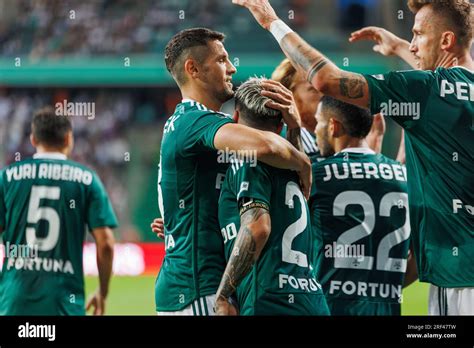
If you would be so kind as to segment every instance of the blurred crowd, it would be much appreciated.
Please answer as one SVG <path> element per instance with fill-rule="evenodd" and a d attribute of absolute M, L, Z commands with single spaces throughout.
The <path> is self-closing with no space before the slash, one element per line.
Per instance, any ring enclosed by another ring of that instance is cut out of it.
<path fill-rule="evenodd" d="M 134 91 L 123 89 L 46 89 L 42 90 L 28 89 L 14 89 L 0 88 L 0 168 L 7 164 L 30 157 L 34 152 L 29 140 L 31 117 L 37 109 L 47 105 L 53 106 L 66 100 L 74 103 L 91 102 L 95 103 L 95 118 L 81 117 L 72 117 L 75 139 L 75 143 L 72 159 L 92 167 L 98 173 L 107 189 L 120 220 L 130 222 L 129 199 L 130 192 L 129 177 L 129 166 L 132 156 L 132 145 L 144 147 L 155 156 L 146 163 L 137 163 L 146 167 L 148 173 L 153 173 L 156 163 L 159 149 L 150 144 L 142 143 L 140 139 L 131 139 L 131 131 L 138 128 L 161 129 L 162 123 L 173 111 L 179 97 L 174 90 L 156 92 L 152 89 L 138 89 Z"/>
<path fill-rule="evenodd" d="M 255 29 L 254 25 L 244 11 L 237 11 L 231 1 L 213 0 L 200 1 L 184 0 L 177 1 L 173 0 L 82 0 L 0 0 L 7 3 L 2 9 L 3 17 L 0 26 L 0 55 L 5 56 L 14 56 L 27 55 L 32 59 L 60 57 L 64 55 L 80 57 L 101 55 L 149 53 L 160 53 L 169 38 L 180 29 L 196 26 L 213 28 L 227 32 L 243 32 Z M 294 11 L 293 25 L 300 30 L 309 23 L 305 9 L 311 0 L 276 0 L 272 2 L 283 11 Z"/>

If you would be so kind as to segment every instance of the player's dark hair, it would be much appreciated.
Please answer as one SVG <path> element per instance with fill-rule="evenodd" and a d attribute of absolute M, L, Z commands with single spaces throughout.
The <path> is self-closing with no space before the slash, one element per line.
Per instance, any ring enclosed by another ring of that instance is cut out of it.
<path fill-rule="evenodd" d="M 238 88 L 235 94 L 235 100 L 236 110 L 238 110 L 241 118 L 243 118 L 250 127 L 266 130 L 271 130 L 279 127 L 282 121 L 282 115 L 280 111 L 267 107 L 266 103 L 271 100 L 261 94 L 263 88 L 261 84 L 266 79 L 262 78 L 250 78 Z"/>
<path fill-rule="evenodd" d="M 184 72 L 184 62 L 190 57 L 194 58 L 200 63 L 204 61 L 207 56 L 207 50 L 197 49 L 200 48 L 207 47 L 208 42 L 215 41 L 225 42 L 225 34 L 205 28 L 194 28 L 184 30 L 175 35 L 168 43 L 165 49 L 165 62 L 168 70 L 179 85 L 185 84 L 186 80 Z"/>
<path fill-rule="evenodd" d="M 72 126 L 68 117 L 64 116 L 57 116 L 53 108 L 51 107 L 44 107 L 35 112 L 31 125 L 31 130 L 33 135 L 37 142 L 52 147 L 60 148 L 64 147 L 66 137 L 68 132 L 72 130 Z"/>
<path fill-rule="evenodd" d="M 450 29 L 455 33 L 459 46 L 465 48 L 469 49 L 471 45 L 473 37 L 473 5 L 470 4 L 469 0 L 408 0 L 408 6 L 412 12 L 416 14 L 422 7 L 429 5 L 432 7 L 433 11 L 446 21 Z"/>
<path fill-rule="evenodd" d="M 321 100 L 322 110 L 323 113 L 329 113 L 342 123 L 347 134 L 352 137 L 361 139 L 366 137 L 370 132 L 373 122 L 373 117 L 368 110 L 338 100 L 328 96 L 324 96 Z"/>

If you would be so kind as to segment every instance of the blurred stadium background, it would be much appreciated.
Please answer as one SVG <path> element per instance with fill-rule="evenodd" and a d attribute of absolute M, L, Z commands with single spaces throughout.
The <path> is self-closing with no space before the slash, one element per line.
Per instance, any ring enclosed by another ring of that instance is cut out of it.
<path fill-rule="evenodd" d="M 160 145 L 164 121 L 172 114 L 180 96 L 164 65 L 163 50 L 172 35 L 182 29 L 203 26 L 224 32 L 227 36 L 226 47 L 238 71 L 234 79 L 237 84 L 252 75 L 269 75 L 284 57 L 272 38 L 257 26 L 247 13 L 233 6 L 230 0 L 16 0 L 0 0 L 0 166 L 32 155 L 33 151 L 28 139 L 30 118 L 36 108 L 65 100 L 72 102 L 95 102 L 96 114 L 94 119 L 79 117 L 74 120 L 76 143 L 73 159 L 91 166 L 99 173 L 107 188 L 121 224 L 116 233 L 118 247 L 108 308 L 108 314 L 154 314 L 154 281 L 163 257 L 163 246 L 150 231 L 149 224 L 158 215 L 156 187 Z M 341 66 L 358 72 L 377 73 L 408 68 L 397 59 L 383 58 L 373 53 L 371 44 L 348 45 L 349 32 L 367 25 L 382 26 L 407 39 L 411 37 L 412 16 L 406 6 L 406 0 L 272 0 L 279 13 L 308 41 L 320 48 Z M 427 286 L 417 283 L 404 292 L 403 314 L 427 314 Z M 87 293 L 97 286 L 94 245 L 85 245 L 85 266 L 87 277 Z M 400 138 L 400 129 L 389 121 L 384 144 L 384 153 L 395 158 Z M 233 112 L 229 102 L 224 111 Z"/>

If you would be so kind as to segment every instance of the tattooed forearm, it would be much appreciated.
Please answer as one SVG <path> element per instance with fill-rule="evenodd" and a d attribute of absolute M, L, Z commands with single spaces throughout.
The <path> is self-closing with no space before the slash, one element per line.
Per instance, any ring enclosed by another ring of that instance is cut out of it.
<path fill-rule="evenodd" d="M 289 129 L 287 133 L 287 140 L 300 151 L 304 153 L 304 149 L 302 144 L 301 135 L 301 128 L 295 128 L 293 129 Z"/>
<path fill-rule="evenodd" d="M 256 239 L 248 225 L 256 221 L 263 215 L 268 213 L 267 209 L 256 208 L 248 211 L 241 216 L 241 227 L 239 231 L 238 236 L 235 242 L 233 250 L 220 284 L 217 294 L 217 298 L 221 298 L 228 299 L 235 291 L 237 287 L 245 276 L 247 275 L 258 258 L 260 253 L 263 248 L 262 242 Z"/>
<path fill-rule="evenodd" d="M 358 99 L 364 97 L 364 87 L 366 82 L 362 75 L 345 73 L 340 79 L 340 92 L 342 96 L 351 99 Z"/>
<path fill-rule="evenodd" d="M 307 80 L 310 84 L 311 83 L 314 77 L 322 68 L 328 64 L 328 60 L 324 58 L 322 59 L 316 63 L 312 69 L 310 69 L 307 75 Z"/>

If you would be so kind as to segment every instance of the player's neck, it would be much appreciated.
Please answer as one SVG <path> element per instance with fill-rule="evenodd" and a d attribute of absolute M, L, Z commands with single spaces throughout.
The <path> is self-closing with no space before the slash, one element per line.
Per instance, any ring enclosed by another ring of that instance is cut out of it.
<path fill-rule="evenodd" d="M 350 138 L 348 138 L 337 142 L 335 149 L 336 153 L 338 153 L 346 149 L 351 148 L 364 148 L 368 149 L 370 148 L 366 140 L 364 139 Z"/>
<path fill-rule="evenodd" d="M 214 111 L 220 111 L 222 104 L 214 98 L 204 93 L 200 93 L 199 91 L 193 91 L 183 88 L 182 93 L 183 100 L 184 99 L 190 99 L 195 101 L 203 105 L 207 108 Z"/>
<path fill-rule="evenodd" d="M 456 65 L 463 67 L 472 71 L 474 71 L 474 62 L 469 52 L 466 52 L 464 56 L 463 56 L 458 59 L 458 64 Z"/>
<path fill-rule="evenodd" d="M 50 147 L 39 145 L 36 148 L 36 153 L 39 154 L 53 153 L 58 154 L 62 154 L 66 156 L 67 158 L 68 154 L 68 150 L 66 148 L 62 149 L 61 149 Z"/>

